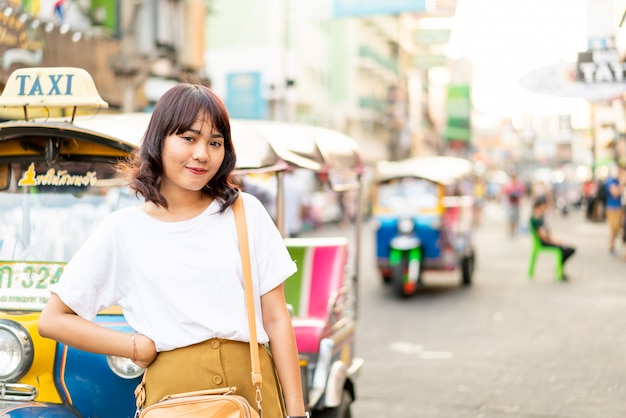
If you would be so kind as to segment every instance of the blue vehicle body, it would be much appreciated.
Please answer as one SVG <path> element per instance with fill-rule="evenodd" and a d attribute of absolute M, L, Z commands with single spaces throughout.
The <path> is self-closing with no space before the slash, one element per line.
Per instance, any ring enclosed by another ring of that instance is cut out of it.
<path fill-rule="evenodd" d="M 441 256 L 440 239 L 441 241 L 441 231 L 433 227 L 436 222 L 435 216 L 428 216 L 420 217 L 414 216 L 412 219 L 415 225 L 414 235 L 419 239 L 423 246 L 423 261 L 426 265 L 435 263 Z M 398 234 L 398 216 L 381 215 L 376 218 L 378 223 L 378 227 L 376 231 L 376 255 L 379 260 L 388 260 L 391 249 L 390 243 Z"/>

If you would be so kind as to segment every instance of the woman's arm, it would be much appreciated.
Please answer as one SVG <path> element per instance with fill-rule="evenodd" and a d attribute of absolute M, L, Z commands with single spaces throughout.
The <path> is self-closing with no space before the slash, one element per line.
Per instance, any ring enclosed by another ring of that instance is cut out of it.
<path fill-rule="evenodd" d="M 52 293 L 42 312 L 38 323 L 39 333 L 44 337 L 50 338 L 72 347 L 89 352 L 131 358 L 139 367 L 146 367 L 156 358 L 156 349 L 153 341 L 142 335 L 134 335 L 109 329 L 87 320 L 79 316 L 61 300 L 57 294 Z"/>
<path fill-rule="evenodd" d="M 269 337 L 271 352 L 283 390 L 288 416 L 305 416 L 304 399 L 302 389 L 297 348 L 291 320 L 287 308 L 282 284 L 261 297 L 261 302 L 264 327 Z"/>

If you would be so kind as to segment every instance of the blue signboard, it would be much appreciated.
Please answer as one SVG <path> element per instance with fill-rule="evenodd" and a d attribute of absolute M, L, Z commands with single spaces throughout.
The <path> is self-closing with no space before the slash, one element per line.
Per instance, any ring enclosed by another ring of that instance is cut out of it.
<path fill-rule="evenodd" d="M 248 72 L 246 73 L 231 73 L 227 75 L 226 105 L 230 116 L 234 118 L 251 119 L 267 119 L 267 110 L 266 103 L 262 96 L 262 76 L 260 72 Z"/>
<path fill-rule="evenodd" d="M 334 16 L 339 17 L 365 16 L 374 15 L 393 15 L 408 12 L 426 12 L 426 0 L 333 0 Z"/>

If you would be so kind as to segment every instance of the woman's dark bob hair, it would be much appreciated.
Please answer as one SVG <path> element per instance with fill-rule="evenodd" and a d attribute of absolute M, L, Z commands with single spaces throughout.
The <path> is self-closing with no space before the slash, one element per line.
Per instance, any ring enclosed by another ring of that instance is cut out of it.
<path fill-rule="evenodd" d="M 163 172 L 162 154 L 165 138 L 173 134 L 181 134 L 190 129 L 199 116 L 212 124 L 213 128 L 223 135 L 225 154 L 220 168 L 201 192 L 220 201 L 220 213 L 232 204 L 238 195 L 238 189 L 229 181 L 229 176 L 236 164 L 236 156 L 231 136 L 229 117 L 227 110 L 223 102 L 214 92 L 204 85 L 192 83 L 180 83 L 168 90 L 157 102 L 140 146 L 134 153 L 130 161 L 121 167 L 122 171 L 127 174 L 130 187 L 147 200 L 159 206 L 168 208 L 168 202 L 160 192 L 160 188 Z"/>

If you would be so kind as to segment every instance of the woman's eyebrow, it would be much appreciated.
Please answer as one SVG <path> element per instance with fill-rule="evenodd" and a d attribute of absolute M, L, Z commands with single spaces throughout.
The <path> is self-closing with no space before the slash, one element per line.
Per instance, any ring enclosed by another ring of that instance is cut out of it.
<path fill-rule="evenodd" d="M 189 128 L 185 130 L 185 132 L 189 132 L 193 133 L 197 135 L 200 135 L 201 131 L 196 129 L 190 128 Z"/>
<path fill-rule="evenodd" d="M 191 128 L 190 128 L 186 130 L 186 132 L 190 132 L 196 134 L 196 135 L 200 135 L 201 133 L 201 131 L 197 129 Z M 220 132 L 216 132 L 211 134 L 211 138 L 224 138 L 223 134 L 220 133 Z"/>

